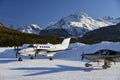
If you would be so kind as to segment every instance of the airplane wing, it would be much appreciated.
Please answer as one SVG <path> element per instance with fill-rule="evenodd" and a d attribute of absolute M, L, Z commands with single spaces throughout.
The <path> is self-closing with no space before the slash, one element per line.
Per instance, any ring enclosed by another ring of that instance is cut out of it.
<path fill-rule="evenodd" d="M 69 49 L 62 50 L 50 51 L 46 51 L 49 52 L 61 52 L 70 50 L 74 50 L 71 48 L 72 49 L 67 48 Z"/>
<path fill-rule="evenodd" d="M 70 50 L 74 50 L 71 48 L 67 48 L 69 49 L 61 50 L 51 51 L 47 51 L 48 54 L 46 55 L 49 57 L 55 56 L 53 55 L 57 53 L 55 52 L 60 52 Z"/>
<path fill-rule="evenodd" d="M 70 49 L 69 47 L 68 49 L 62 50 L 51 51 L 43 49 L 38 49 L 36 50 L 36 54 L 40 54 L 45 56 L 52 57 L 58 52 L 60 52 L 68 50 L 74 50 L 72 48 Z"/>
<path fill-rule="evenodd" d="M 64 50 L 59 50 L 51 51 L 43 49 L 38 49 L 35 51 L 39 52 L 42 51 L 46 51 L 47 53 L 54 52 L 58 52 L 70 50 L 73 50 L 73 48 L 69 48 Z"/>

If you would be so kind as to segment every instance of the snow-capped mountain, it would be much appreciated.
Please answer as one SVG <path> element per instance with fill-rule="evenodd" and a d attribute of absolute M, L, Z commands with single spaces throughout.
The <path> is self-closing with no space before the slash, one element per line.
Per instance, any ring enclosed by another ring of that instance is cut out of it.
<path fill-rule="evenodd" d="M 112 23 L 116 23 L 114 24 L 118 23 L 116 24 L 120 23 L 120 18 L 113 19 L 115 18 L 109 16 L 108 17 L 104 17 L 103 19 Z"/>
<path fill-rule="evenodd" d="M 30 24 L 30 25 L 23 27 L 17 29 L 17 30 L 27 33 L 39 34 L 42 29 L 41 27 L 36 24 Z"/>
<path fill-rule="evenodd" d="M 87 13 L 83 13 L 79 14 L 73 14 L 68 16 L 61 19 L 57 22 L 54 24 L 49 25 L 47 28 L 41 31 L 41 34 L 53 35 L 60 36 L 64 37 L 66 35 L 64 34 L 61 33 L 68 33 L 67 35 L 77 37 L 83 36 L 86 32 L 96 29 L 107 26 L 112 25 L 114 25 L 118 23 L 119 21 L 120 23 L 120 18 L 119 20 L 117 19 L 111 19 L 113 20 L 101 18 L 97 19 L 94 19 L 86 14 Z M 60 31 L 63 30 L 63 32 L 57 32 Z"/>

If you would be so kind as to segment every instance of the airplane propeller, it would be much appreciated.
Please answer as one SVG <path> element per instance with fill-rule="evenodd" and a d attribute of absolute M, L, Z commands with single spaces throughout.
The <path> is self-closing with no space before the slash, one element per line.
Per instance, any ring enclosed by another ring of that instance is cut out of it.
<path fill-rule="evenodd" d="M 85 59 L 84 58 L 84 54 L 81 55 L 81 60 Z"/>
<path fill-rule="evenodd" d="M 35 52 L 35 57 L 36 57 L 38 53 L 37 49 L 38 45 L 37 46 L 33 46 L 33 48 Z"/>
<path fill-rule="evenodd" d="M 19 53 L 18 52 L 19 50 L 17 46 L 15 49 L 16 53 L 15 57 L 16 56 L 17 59 Z"/>
<path fill-rule="evenodd" d="M 36 49 L 35 56 L 36 57 L 38 53 L 38 52 Z"/>
<path fill-rule="evenodd" d="M 81 60 L 85 59 L 84 58 L 84 50 L 81 56 Z"/>
<path fill-rule="evenodd" d="M 18 56 L 18 52 L 16 50 L 16 59 Z"/>
<path fill-rule="evenodd" d="M 17 52 L 21 49 L 16 49 L 16 58 L 18 58 L 19 52 Z"/>

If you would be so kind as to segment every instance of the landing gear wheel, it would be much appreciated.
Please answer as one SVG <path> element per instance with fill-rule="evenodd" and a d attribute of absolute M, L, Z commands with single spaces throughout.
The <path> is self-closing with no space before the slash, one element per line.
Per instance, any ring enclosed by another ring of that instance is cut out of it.
<path fill-rule="evenodd" d="M 86 62 L 85 67 L 89 67 L 93 65 L 91 64 L 87 63 Z"/>
<path fill-rule="evenodd" d="M 109 65 L 106 67 L 111 68 L 111 66 Z"/>
<path fill-rule="evenodd" d="M 22 61 L 22 60 L 21 56 L 19 59 L 18 57 L 18 61 Z"/>
<path fill-rule="evenodd" d="M 108 67 L 105 65 L 102 66 L 103 69 L 107 69 Z"/>
<path fill-rule="evenodd" d="M 52 56 L 51 58 L 50 56 L 49 60 L 53 60 Z"/>
<path fill-rule="evenodd" d="M 111 68 L 111 66 L 110 61 L 105 59 L 104 61 L 104 65 L 101 67 L 104 69 Z"/>
<path fill-rule="evenodd" d="M 31 55 L 30 59 L 34 59 L 36 57 L 32 56 Z"/>

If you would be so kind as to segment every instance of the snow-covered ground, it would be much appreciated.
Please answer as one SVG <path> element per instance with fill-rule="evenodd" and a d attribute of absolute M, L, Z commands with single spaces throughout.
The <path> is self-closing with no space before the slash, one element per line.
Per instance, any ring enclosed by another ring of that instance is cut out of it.
<path fill-rule="evenodd" d="M 109 42 L 103 42 L 99 44 L 90 45 L 86 45 L 81 43 L 70 44 L 70 48 L 74 48 L 73 50 L 69 51 L 61 52 L 55 55 L 53 61 L 48 60 L 48 57 L 38 56 L 37 59 L 32 60 L 28 59 L 30 57 L 24 57 L 24 60 L 20 62 L 15 58 L 15 53 L 13 49 L 14 48 L 0 48 L 0 80 L 120 80 L 120 72 L 119 74 L 120 69 L 120 65 L 119 61 L 116 65 L 112 65 L 112 67 L 108 69 L 102 69 L 103 62 L 102 61 L 98 66 L 96 62 L 93 62 L 93 67 L 88 68 L 84 67 L 84 65 L 86 62 L 87 61 L 82 61 L 80 60 L 80 56 L 84 50 L 85 53 L 89 53 L 94 52 L 100 49 L 110 49 L 120 51 L 120 44 L 119 42 L 115 43 Z"/>

